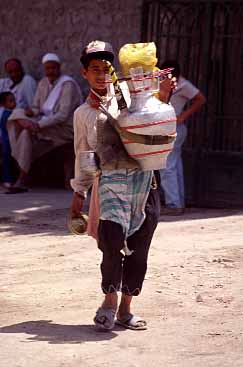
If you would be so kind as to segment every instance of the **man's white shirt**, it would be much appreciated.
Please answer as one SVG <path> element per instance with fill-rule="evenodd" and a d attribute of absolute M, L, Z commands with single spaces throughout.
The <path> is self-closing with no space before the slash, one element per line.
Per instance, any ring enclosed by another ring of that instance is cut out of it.
<path fill-rule="evenodd" d="M 9 78 L 4 78 L 0 79 L 0 93 L 3 92 L 9 91 L 13 93 L 15 95 L 17 107 L 22 108 L 24 108 L 31 107 L 36 90 L 37 86 L 37 84 L 33 77 L 27 74 L 26 73 L 20 83 L 16 84 L 12 89 L 11 86 L 13 85 L 13 81 Z"/>
<path fill-rule="evenodd" d="M 176 114 L 176 116 L 180 115 L 186 103 L 192 99 L 199 93 L 199 89 L 194 86 L 191 82 L 184 78 L 180 76 L 178 82 L 177 87 L 174 91 L 171 97 L 170 101 L 175 110 Z"/>

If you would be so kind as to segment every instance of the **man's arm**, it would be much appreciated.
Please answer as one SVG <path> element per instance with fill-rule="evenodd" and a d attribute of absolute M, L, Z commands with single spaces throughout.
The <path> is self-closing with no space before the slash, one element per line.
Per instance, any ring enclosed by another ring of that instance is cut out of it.
<path fill-rule="evenodd" d="M 92 175 L 88 175 L 84 172 L 81 172 L 80 166 L 80 155 L 82 151 L 92 150 L 88 143 L 88 131 L 84 121 L 86 117 L 84 113 L 83 115 L 79 110 L 76 110 L 74 114 L 74 139 L 75 161 L 75 176 L 70 183 L 73 190 L 74 191 L 70 209 L 70 214 L 72 218 L 78 217 L 83 207 L 83 205 L 86 195 L 87 191 L 93 183 L 94 178 Z M 95 134 L 95 129 L 90 130 Z"/>
<path fill-rule="evenodd" d="M 158 94 L 159 100 L 165 103 L 169 103 L 170 99 L 171 96 L 173 91 L 176 87 L 177 86 L 177 82 L 176 78 L 169 75 L 169 76 L 160 82 L 160 89 Z"/>
<path fill-rule="evenodd" d="M 57 103 L 59 104 L 59 108 L 57 112 L 49 116 L 45 116 L 40 120 L 38 122 L 40 129 L 57 124 L 65 123 L 70 117 L 74 110 L 77 106 L 78 95 L 75 84 L 71 81 L 67 81 L 63 84 L 61 94 Z"/>
<path fill-rule="evenodd" d="M 84 151 L 92 151 L 93 149 L 88 142 L 89 136 L 88 138 L 89 133 L 94 135 L 94 140 L 96 140 L 96 130 L 95 128 L 88 130 L 85 122 L 91 125 L 90 121 L 85 121 L 87 118 L 86 114 L 77 109 L 74 114 L 74 120 L 73 124 L 74 128 L 74 140 L 75 162 L 75 177 L 71 181 L 71 186 L 75 192 L 79 193 L 80 195 L 85 197 L 87 191 L 92 184 L 93 183 L 93 179 L 92 175 L 86 173 L 81 171 L 81 153 Z"/>
<path fill-rule="evenodd" d="M 201 109 L 202 105 L 205 104 L 206 100 L 204 96 L 201 92 L 199 92 L 191 99 L 190 104 L 188 107 L 177 116 L 177 123 L 182 123 L 186 120 L 193 114 Z"/>
<path fill-rule="evenodd" d="M 43 88 L 42 85 L 43 78 L 38 84 L 36 92 L 34 96 L 33 102 L 31 108 L 25 110 L 26 115 L 30 117 L 34 116 L 38 116 L 40 113 L 40 98 L 42 91 Z"/>
<path fill-rule="evenodd" d="M 35 80 L 30 75 L 26 75 L 25 77 L 24 84 L 24 89 L 25 97 L 27 101 L 29 109 L 31 107 L 33 102 L 37 87 L 37 84 Z"/>

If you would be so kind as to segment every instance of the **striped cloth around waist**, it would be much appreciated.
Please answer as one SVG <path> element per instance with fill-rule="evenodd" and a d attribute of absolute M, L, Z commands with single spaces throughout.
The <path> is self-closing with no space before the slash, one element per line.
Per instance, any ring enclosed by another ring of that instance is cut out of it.
<path fill-rule="evenodd" d="M 130 236 L 140 228 L 145 218 L 145 206 L 149 193 L 152 179 L 153 171 L 144 171 L 137 169 L 120 169 L 122 170 L 110 171 L 102 171 L 99 184 L 100 215 L 100 219 L 105 220 L 109 220 L 120 224 L 123 228 L 126 238 Z"/>

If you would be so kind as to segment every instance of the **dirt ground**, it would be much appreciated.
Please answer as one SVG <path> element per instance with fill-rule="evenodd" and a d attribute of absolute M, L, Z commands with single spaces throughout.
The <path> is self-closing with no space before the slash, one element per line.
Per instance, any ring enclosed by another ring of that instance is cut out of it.
<path fill-rule="evenodd" d="M 167 367 L 243 367 L 243 210 L 192 209 L 180 217 L 161 217 L 152 244 L 149 261 L 149 266 L 142 294 L 134 300 L 133 312 L 146 318 L 149 326 L 148 330 L 138 332 L 116 328 L 110 333 L 97 333 L 94 329 L 92 321 L 96 309 L 101 302 L 99 261 L 101 256 L 94 240 L 86 236 L 73 236 L 68 233 L 66 224 L 68 196 L 59 192 L 50 194 L 54 199 L 52 205 L 48 205 L 48 195 L 42 194 L 42 201 L 39 200 L 40 193 L 32 193 L 32 200 L 28 202 L 28 194 L 17 195 L 11 199 L 11 210 L 2 210 L 0 214 L 0 254 L 1 258 L 0 283 L 0 366 L 17 367 L 146 367 L 162 366 Z M 8 205 L 6 195 L 0 194 L 0 202 Z"/>

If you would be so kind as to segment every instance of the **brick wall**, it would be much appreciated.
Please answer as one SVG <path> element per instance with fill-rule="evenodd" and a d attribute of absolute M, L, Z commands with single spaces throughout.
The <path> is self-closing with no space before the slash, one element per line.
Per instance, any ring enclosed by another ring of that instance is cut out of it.
<path fill-rule="evenodd" d="M 40 62 L 42 55 L 48 52 L 55 52 L 63 59 L 63 70 L 74 77 L 85 88 L 85 84 L 79 75 L 80 64 L 79 61 L 80 52 L 85 45 L 90 41 L 94 39 L 100 39 L 110 41 L 117 52 L 124 43 L 132 43 L 140 41 L 141 12 L 142 0 L 67 0 L 8 0 L 6 1 L 1 1 L 0 8 L 0 77 L 4 77 L 4 69 L 3 64 L 6 59 L 10 57 L 17 57 L 22 60 L 24 66 L 27 72 L 31 74 L 39 80 L 42 75 L 42 71 Z"/>

